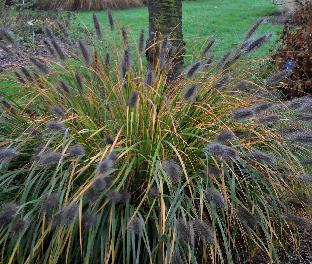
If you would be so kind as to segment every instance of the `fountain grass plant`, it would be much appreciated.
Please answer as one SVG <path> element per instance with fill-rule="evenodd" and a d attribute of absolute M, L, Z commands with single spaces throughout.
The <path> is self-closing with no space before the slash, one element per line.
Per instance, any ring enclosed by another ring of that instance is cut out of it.
<path fill-rule="evenodd" d="M 296 175 L 305 175 L 305 169 L 298 159 L 298 144 L 278 131 L 287 126 L 289 119 L 286 115 L 271 123 L 260 118 L 274 115 L 283 105 L 271 95 L 269 99 L 265 96 L 266 90 L 247 80 L 237 68 L 239 57 L 260 46 L 269 36 L 252 39 L 253 32 L 249 32 L 243 44 L 217 62 L 212 62 L 209 50 L 205 49 L 202 59 L 183 72 L 178 80 L 169 83 L 166 76 L 171 63 L 168 54 L 170 38 L 159 42 L 161 53 L 157 65 L 145 67 L 141 48 L 137 48 L 139 61 L 133 64 L 129 43 L 124 40 L 124 50 L 111 51 L 99 44 L 87 46 L 86 41 L 78 41 L 79 50 L 71 53 L 69 60 L 56 39 L 48 39 L 58 59 L 48 62 L 33 60 L 35 68 L 16 72 L 23 89 L 28 91 L 27 100 L 14 104 L 3 97 L 1 102 L 2 110 L 0 195 L 1 199 L 0 224 L 1 262 L 7 263 L 239 263 L 261 253 L 272 263 L 279 263 L 278 250 L 288 243 L 297 243 L 295 223 L 310 229 L 310 222 L 301 216 L 308 216 L 309 184 Z M 244 91 L 252 85 L 255 93 Z"/>

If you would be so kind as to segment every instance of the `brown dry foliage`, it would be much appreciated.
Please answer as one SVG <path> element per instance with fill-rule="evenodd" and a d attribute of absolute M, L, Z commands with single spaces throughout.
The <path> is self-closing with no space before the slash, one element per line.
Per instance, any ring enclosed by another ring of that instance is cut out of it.
<path fill-rule="evenodd" d="M 146 1 L 144 0 L 95 0 L 97 1 L 91 0 L 37 0 L 37 4 L 36 2 L 37 7 L 44 9 L 52 9 L 75 10 L 96 10 L 121 8 L 126 8 L 143 6 Z"/>
<path fill-rule="evenodd" d="M 303 1 L 299 6 L 299 7 L 288 20 L 284 28 L 281 39 L 282 41 L 282 46 L 278 53 L 274 57 L 277 63 L 278 69 L 283 69 L 288 60 L 292 60 L 295 64 L 292 75 L 284 82 L 282 89 L 286 96 L 290 97 L 308 94 L 312 94 L 312 3 L 308 1 L 307 2 Z"/>

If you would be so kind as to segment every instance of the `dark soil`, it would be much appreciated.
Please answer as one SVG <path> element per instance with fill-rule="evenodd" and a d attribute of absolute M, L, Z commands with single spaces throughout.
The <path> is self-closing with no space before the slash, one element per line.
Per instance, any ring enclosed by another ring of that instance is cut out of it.
<path fill-rule="evenodd" d="M 278 253 L 280 259 L 280 263 L 283 264 L 312 264 L 312 229 L 307 230 L 301 229 L 299 229 L 300 241 L 297 249 L 292 243 L 283 249 L 280 249 Z M 255 264 L 265 264 L 270 263 L 267 257 L 263 254 L 259 253 L 253 260 L 252 263 Z M 249 263 L 251 264 L 251 262 L 246 262 L 246 264 Z"/>
<path fill-rule="evenodd" d="M 47 49 L 46 48 L 43 44 L 39 44 L 36 46 L 31 48 L 27 48 L 22 46 L 13 47 L 12 45 L 7 45 L 7 48 L 12 52 L 8 53 L 0 48 L 0 72 L 12 70 L 21 66 L 27 65 L 30 63 L 28 58 L 31 56 L 36 57 L 48 57 L 49 54 Z"/>

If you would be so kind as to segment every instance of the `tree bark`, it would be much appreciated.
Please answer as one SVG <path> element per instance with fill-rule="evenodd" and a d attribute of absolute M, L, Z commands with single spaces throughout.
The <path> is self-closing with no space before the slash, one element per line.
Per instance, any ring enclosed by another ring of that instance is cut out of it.
<path fill-rule="evenodd" d="M 171 72 L 170 74 L 172 79 L 174 79 L 179 75 L 182 70 L 184 61 L 183 57 L 185 52 L 184 47 L 185 45 L 183 40 L 182 21 L 182 0 L 148 0 L 149 20 L 149 30 L 150 36 L 160 36 L 164 39 L 164 36 L 168 36 L 170 40 L 171 49 L 169 55 L 171 60 L 172 66 Z M 155 65 L 155 61 L 158 54 L 154 52 L 147 52 L 147 60 L 153 65 Z"/>

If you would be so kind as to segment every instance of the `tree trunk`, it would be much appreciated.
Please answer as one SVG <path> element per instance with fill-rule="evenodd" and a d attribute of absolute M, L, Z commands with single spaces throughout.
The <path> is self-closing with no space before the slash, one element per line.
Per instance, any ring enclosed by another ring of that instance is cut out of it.
<path fill-rule="evenodd" d="M 172 63 L 172 67 L 169 75 L 170 79 L 174 79 L 181 73 L 183 66 L 184 59 L 183 59 L 185 51 L 184 48 L 185 45 L 183 40 L 182 23 L 182 0 L 148 0 L 149 20 L 149 30 L 150 36 L 162 36 L 160 37 L 168 36 L 170 40 L 171 48 L 169 55 Z M 147 52 L 147 59 L 151 65 L 155 65 L 156 58 L 159 54 L 152 52 Z"/>

